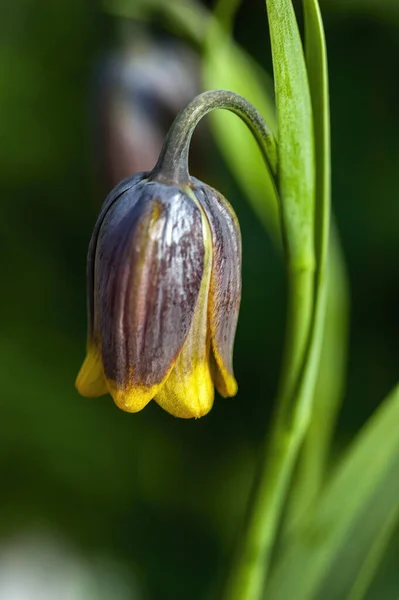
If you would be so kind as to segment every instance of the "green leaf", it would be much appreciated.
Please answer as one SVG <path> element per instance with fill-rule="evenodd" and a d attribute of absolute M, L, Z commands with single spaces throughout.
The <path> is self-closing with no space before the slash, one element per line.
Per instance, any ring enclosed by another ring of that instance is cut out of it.
<path fill-rule="evenodd" d="M 280 423 L 278 427 L 290 428 L 294 398 L 305 358 L 313 316 L 315 255 L 315 213 L 316 171 L 312 107 L 306 66 L 303 49 L 295 14 L 291 0 L 266 0 L 271 42 L 278 121 L 278 186 L 282 232 L 288 275 L 289 297 L 284 358 L 277 403 Z M 304 409 L 303 428 L 306 424 L 309 402 L 302 403 Z"/>
<path fill-rule="evenodd" d="M 369 588 L 379 568 L 388 546 L 397 527 L 399 516 L 399 503 L 397 503 L 386 516 L 380 530 L 376 532 L 376 536 L 372 541 L 364 560 L 354 579 L 349 592 L 347 596 L 347 600 L 362 600 Z"/>
<path fill-rule="evenodd" d="M 318 260 L 318 265 L 325 262 L 328 252 L 328 243 L 330 216 L 331 181 L 330 130 L 329 90 L 327 56 L 325 38 L 321 14 L 317 0 L 304 0 L 303 4 L 305 21 L 305 43 L 306 61 L 313 112 L 313 120 L 316 151 L 315 157 L 316 169 L 316 252 Z"/>
<path fill-rule="evenodd" d="M 361 598 L 374 572 L 396 521 L 399 509 L 399 385 L 382 404 L 361 431 L 340 462 L 319 500 L 303 517 L 285 547 L 271 577 L 266 596 L 270 600 L 352 600 Z"/>
<path fill-rule="evenodd" d="M 303 0 L 305 23 L 305 52 L 312 104 L 316 155 L 316 245 L 317 267 L 315 288 L 316 302 L 316 311 L 320 310 L 317 305 L 322 302 L 321 310 L 328 313 L 323 326 L 323 340 L 317 384 L 315 390 L 312 417 L 305 441 L 298 472 L 297 483 L 290 508 L 291 519 L 306 506 L 319 491 L 327 459 L 331 435 L 342 394 L 347 320 L 347 295 L 345 274 L 340 257 L 336 234 L 331 242 L 334 250 L 330 262 L 329 284 L 330 288 L 329 301 L 326 308 L 327 266 L 328 262 L 331 194 L 330 119 L 327 53 L 322 19 L 317 0 Z M 335 379 L 335 368 L 338 374 Z"/>
<path fill-rule="evenodd" d="M 281 198 L 282 221 L 284 225 L 286 250 L 289 264 L 295 269 L 313 269 L 314 262 L 315 159 L 311 101 L 305 61 L 299 32 L 291 0 L 267 0 L 266 4 L 268 13 L 272 50 L 278 121 L 279 163 L 279 187 Z"/>

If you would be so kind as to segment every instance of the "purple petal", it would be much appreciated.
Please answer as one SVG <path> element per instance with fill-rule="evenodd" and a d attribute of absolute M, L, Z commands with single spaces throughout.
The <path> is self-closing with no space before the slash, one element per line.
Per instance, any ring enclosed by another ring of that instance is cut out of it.
<path fill-rule="evenodd" d="M 202 279 L 204 264 L 204 245 L 200 210 L 191 199 L 176 187 L 146 181 L 125 192 L 109 209 L 103 221 L 98 238 L 95 260 L 95 309 L 98 316 L 98 325 L 101 336 L 103 365 L 106 378 L 116 382 L 116 386 L 125 390 L 136 387 L 149 388 L 160 383 L 169 373 L 183 345 L 191 324 Z"/>
<path fill-rule="evenodd" d="M 138 173 L 138 174 L 122 181 L 109 193 L 103 204 L 99 215 L 95 224 L 89 245 L 87 260 L 87 300 L 88 322 L 88 336 L 89 340 L 93 338 L 94 334 L 94 268 L 95 258 L 98 236 L 100 230 L 105 216 L 110 208 L 117 199 L 124 193 L 140 182 L 146 177 L 148 173 Z"/>
<path fill-rule="evenodd" d="M 213 261 L 208 310 L 214 360 L 214 374 L 215 384 L 220 394 L 224 396 L 236 395 L 237 387 L 233 371 L 233 348 L 241 297 L 241 236 L 237 218 L 231 206 L 220 193 L 196 179 L 192 178 L 194 185 L 193 190 L 205 212 L 209 221 L 212 234 L 213 250 Z"/>

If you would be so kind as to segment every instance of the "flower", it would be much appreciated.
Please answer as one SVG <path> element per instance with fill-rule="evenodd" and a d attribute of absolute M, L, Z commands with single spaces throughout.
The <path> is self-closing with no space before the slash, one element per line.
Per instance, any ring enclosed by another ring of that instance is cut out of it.
<path fill-rule="evenodd" d="M 165 36 L 160 37 L 150 33 L 134 29 L 131 33 L 127 32 L 122 44 L 105 54 L 97 67 L 92 96 L 94 103 L 93 112 L 96 119 L 93 128 L 96 156 L 100 182 L 110 189 L 123 179 L 133 173 L 146 170 L 156 162 L 163 140 L 177 110 L 192 98 L 199 86 L 199 56 L 187 43 Z M 191 149 L 191 163 L 199 172 L 203 168 L 202 153 L 205 139 L 200 135 L 196 137 Z"/>
<path fill-rule="evenodd" d="M 109 393 L 120 408 L 130 412 L 141 411 L 152 398 L 169 413 L 181 418 L 202 417 L 213 407 L 214 385 L 223 397 L 234 396 L 238 390 L 232 366 L 232 354 L 241 294 L 241 241 L 238 221 L 229 203 L 220 193 L 193 177 L 186 186 L 151 179 L 151 173 L 139 173 L 118 185 L 106 199 L 95 226 L 88 251 L 88 308 L 89 326 L 86 358 L 76 380 L 77 389 L 84 396 L 94 397 Z"/>

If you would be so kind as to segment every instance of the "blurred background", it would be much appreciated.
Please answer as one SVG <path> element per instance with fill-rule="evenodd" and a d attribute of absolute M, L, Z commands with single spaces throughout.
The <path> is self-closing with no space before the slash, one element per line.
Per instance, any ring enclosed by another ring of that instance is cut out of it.
<path fill-rule="evenodd" d="M 73 383 L 84 356 L 86 329 L 85 267 L 87 247 L 99 207 L 110 189 L 125 175 L 153 167 L 165 132 L 179 109 L 202 89 L 200 41 L 212 2 L 178 2 L 176 10 L 188 20 L 186 30 L 152 0 L 109 1 L 103 5 L 89 0 L 19 0 L 2 3 L 0 10 L 0 170 L 1 201 L 0 240 L 2 273 L 0 354 L 2 381 L 0 408 L 0 600 L 109 600 L 206 598 L 226 568 L 242 518 L 255 468 L 259 444 L 269 419 L 278 378 L 284 332 L 285 282 L 280 256 L 229 169 L 214 140 L 209 121 L 200 126 L 191 150 L 192 173 L 222 191 L 231 201 L 240 219 L 243 239 L 243 299 L 235 349 L 235 368 L 240 390 L 235 399 L 216 399 L 212 413 L 197 422 L 173 419 L 152 402 L 141 414 L 122 413 L 108 397 L 93 399 L 79 398 Z M 350 327 L 345 398 L 334 441 L 335 453 L 349 441 L 398 378 L 399 190 L 399 5 L 397 0 L 321 0 L 329 52 L 332 124 L 333 205 L 350 281 Z M 271 73 L 270 45 L 263 0 L 242 0 L 234 29 L 235 40 L 267 71 Z M 377 599 L 393 599 L 399 596 L 399 577 L 394 559 L 399 547 L 398 535 L 383 566 L 384 594 Z"/>

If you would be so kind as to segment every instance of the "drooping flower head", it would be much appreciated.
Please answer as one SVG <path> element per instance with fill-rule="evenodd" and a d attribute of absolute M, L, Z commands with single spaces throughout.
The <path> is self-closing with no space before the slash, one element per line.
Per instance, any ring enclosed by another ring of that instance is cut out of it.
<path fill-rule="evenodd" d="M 234 396 L 238 390 L 231 363 L 241 295 L 241 241 L 238 221 L 231 206 L 220 193 L 190 175 L 188 171 L 188 154 L 192 133 L 200 119 L 213 109 L 224 108 L 236 113 L 251 129 L 272 173 L 276 172 L 276 146 L 274 138 L 258 111 L 247 100 L 232 92 L 217 90 L 196 97 L 177 117 L 167 137 L 156 165 L 151 172 L 140 173 L 121 182 L 107 197 L 95 226 L 89 248 L 87 272 L 89 327 L 86 357 L 76 382 L 79 392 L 86 396 L 99 396 L 109 392 L 119 407 L 129 412 L 137 412 L 153 399 L 168 412 L 178 417 L 188 418 L 204 416 L 213 406 L 214 386 L 223 397 Z"/>
<path fill-rule="evenodd" d="M 84 396 L 99 396 L 109 392 L 119 407 L 130 412 L 139 411 L 152 399 L 173 415 L 184 418 L 204 416 L 211 409 L 214 398 L 214 384 L 222 396 L 234 396 L 238 388 L 233 374 L 232 355 L 241 294 L 241 243 L 238 221 L 230 205 L 220 193 L 193 177 L 184 185 L 164 180 L 163 173 L 155 170 L 149 173 L 140 173 L 122 182 L 108 196 L 97 220 L 89 247 L 87 274 L 89 326 L 87 355 L 76 382 L 78 391 Z"/>

